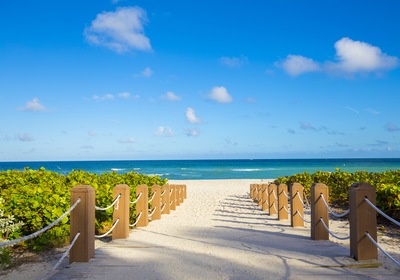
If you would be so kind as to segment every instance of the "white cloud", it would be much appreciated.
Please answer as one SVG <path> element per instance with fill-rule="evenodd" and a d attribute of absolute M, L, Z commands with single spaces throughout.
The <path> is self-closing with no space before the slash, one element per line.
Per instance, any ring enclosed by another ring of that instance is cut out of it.
<path fill-rule="evenodd" d="M 18 110 L 25 111 L 37 112 L 38 111 L 45 111 L 47 110 L 45 106 L 40 103 L 38 98 L 34 97 L 31 101 L 29 101 L 23 106 L 18 108 Z"/>
<path fill-rule="evenodd" d="M 200 118 L 196 116 L 195 110 L 193 108 L 189 107 L 189 109 L 188 107 L 185 114 L 187 119 L 190 123 L 201 123 L 201 119 Z"/>
<path fill-rule="evenodd" d="M 283 68 L 285 72 L 291 76 L 297 76 L 304 73 L 322 71 L 326 73 L 360 73 L 373 72 L 392 69 L 397 67 L 400 63 L 398 58 L 394 56 L 390 56 L 382 52 L 381 49 L 365 42 L 351 40 L 350 38 L 344 37 L 336 42 L 334 45 L 336 52 L 337 61 L 330 61 L 323 63 L 319 63 L 310 58 L 299 55 L 288 55 L 286 59 L 280 62 L 275 63 L 276 66 Z"/>
<path fill-rule="evenodd" d="M 152 69 L 150 67 L 146 67 L 141 73 L 142 76 L 145 77 L 151 77 L 153 73 Z"/>
<path fill-rule="evenodd" d="M 173 136 L 173 132 L 171 128 L 166 126 L 159 126 L 155 132 L 155 135 L 160 136 L 166 136 L 168 137 Z"/>
<path fill-rule="evenodd" d="M 104 46 L 119 53 L 127 52 L 133 49 L 142 50 L 151 50 L 150 40 L 144 35 L 143 26 L 147 21 L 147 16 L 145 11 L 138 7 L 122 7 L 124 8 L 119 8 L 114 12 L 104 12 L 97 15 L 95 20 L 92 21 L 90 26 L 85 28 L 84 33 L 87 41 L 95 45 Z"/>
<path fill-rule="evenodd" d="M 166 92 L 166 94 L 162 96 L 162 99 L 170 101 L 180 101 L 181 99 L 182 98 L 178 96 L 174 93 L 170 91 Z"/>
<path fill-rule="evenodd" d="M 92 99 L 95 101 L 99 101 L 112 100 L 114 99 L 114 95 L 112 94 L 107 94 L 102 96 L 94 95 L 93 94 Z"/>
<path fill-rule="evenodd" d="M 247 64 L 248 60 L 246 57 L 242 56 L 240 57 L 221 57 L 219 61 L 221 64 L 232 68 L 238 68 L 244 65 L 245 64 Z"/>
<path fill-rule="evenodd" d="M 19 141 L 24 142 L 30 142 L 34 140 L 34 138 L 28 133 L 22 133 L 24 134 L 19 134 L 17 137 Z"/>
<path fill-rule="evenodd" d="M 213 87 L 209 94 L 209 97 L 210 99 L 220 103 L 229 103 L 233 100 L 231 96 L 228 92 L 226 88 L 222 86 L 220 87 L 216 86 L 218 87 Z"/>
<path fill-rule="evenodd" d="M 320 67 L 317 62 L 309 58 L 299 55 L 291 55 L 290 53 L 284 61 L 278 64 L 279 65 L 291 76 L 297 76 L 304 73 L 310 72 L 314 72 L 319 71 Z"/>
<path fill-rule="evenodd" d="M 398 58 L 393 56 L 389 56 L 383 53 L 380 48 L 361 41 L 354 41 L 346 37 L 337 41 L 334 46 L 336 50 L 337 63 L 332 63 L 330 66 L 346 72 L 367 72 L 390 69 L 394 68 L 398 66 L 399 62 Z"/>
<path fill-rule="evenodd" d="M 186 128 L 185 133 L 188 137 L 195 137 L 199 136 L 199 134 L 198 130 L 194 129 L 187 129 Z"/>
<path fill-rule="evenodd" d="M 395 132 L 400 131 L 400 127 L 398 127 L 398 126 L 394 124 L 389 122 L 389 123 L 386 124 L 385 129 L 390 132 Z"/>
<path fill-rule="evenodd" d="M 132 137 L 128 137 L 123 139 L 118 140 L 119 143 L 128 144 L 136 142 L 134 141 L 136 140 Z"/>
<path fill-rule="evenodd" d="M 129 99 L 130 97 L 130 93 L 128 92 L 121 92 L 123 93 L 119 93 L 118 96 L 125 99 Z"/>

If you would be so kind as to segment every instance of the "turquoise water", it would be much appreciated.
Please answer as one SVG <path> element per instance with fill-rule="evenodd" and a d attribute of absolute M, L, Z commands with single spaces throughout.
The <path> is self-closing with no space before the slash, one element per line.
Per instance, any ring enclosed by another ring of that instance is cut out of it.
<path fill-rule="evenodd" d="M 163 178 L 174 179 L 183 179 L 187 180 L 194 179 L 269 179 L 304 172 L 312 173 L 319 170 L 334 172 L 337 167 L 344 171 L 353 172 L 359 170 L 364 170 L 370 172 L 379 172 L 400 169 L 400 159 L 258 159 L 254 160 L 167 160 L 113 161 L 63 161 L 41 162 L 0 162 L 0 171 L 11 169 L 22 170 L 26 167 L 33 169 L 37 169 L 41 167 L 63 174 L 66 174 L 72 170 L 82 170 L 97 174 L 108 172 L 126 173 L 132 171 L 149 175 L 158 175 Z"/>

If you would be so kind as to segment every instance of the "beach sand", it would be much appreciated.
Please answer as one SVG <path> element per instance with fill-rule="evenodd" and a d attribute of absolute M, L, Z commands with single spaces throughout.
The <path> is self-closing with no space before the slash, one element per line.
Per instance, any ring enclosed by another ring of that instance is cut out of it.
<path fill-rule="evenodd" d="M 269 215 L 249 199 L 249 188 L 251 183 L 267 183 L 269 180 L 237 179 L 233 180 L 170 180 L 169 184 L 187 184 L 187 198 L 176 210 L 167 215 L 163 215 L 161 220 L 153 221 L 146 227 L 132 229 L 129 239 L 109 242 L 96 241 L 96 258 L 91 261 L 91 265 L 76 263 L 69 266 L 66 259 L 51 279 L 224 279 L 320 279 L 321 275 L 326 279 L 360 279 L 370 276 L 374 279 L 398 279 L 400 269 L 390 260 L 379 252 L 379 261 L 383 265 L 379 268 L 355 268 L 359 263 L 350 258 L 349 240 L 342 241 L 331 237 L 331 241 L 311 241 L 310 236 L 310 227 L 308 223 L 304 228 L 291 228 L 289 220 L 278 221 L 276 215 Z M 41 262 L 25 264 L 5 275 L 0 275 L 0 279 L 39 279 L 45 275 L 57 260 L 53 259 Z M 397 260 L 400 260 L 400 239 L 378 234 L 378 243 Z M 330 229 L 340 236 L 349 235 L 348 222 L 335 220 L 330 223 Z"/>

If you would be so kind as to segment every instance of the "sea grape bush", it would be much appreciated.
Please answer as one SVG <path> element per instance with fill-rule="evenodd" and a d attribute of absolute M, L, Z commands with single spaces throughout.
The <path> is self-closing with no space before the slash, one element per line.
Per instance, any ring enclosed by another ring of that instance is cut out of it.
<path fill-rule="evenodd" d="M 310 192 L 311 186 L 315 183 L 323 183 L 329 187 L 330 197 L 330 202 L 338 205 L 347 206 L 349 201 L 348 199 L 349 189 L 352 184 L 356 182 L 367 182 L 376 188 L 377 201 L 376 202 L 378 208 L 379 208 L 387 214 L 396 219 L 400 219 L 400 170 L 394 170 L 383 172 L 375 172 L 357 171 L 352 173 L 340 171 L 341 170 L 337 168 L 335 172 L 328 172 L 320 171 L 310 174 L 306 172 L 284 177 L 279 177 L 275 180 L 275 184 L 284 183 L 289 186 L 296 182 L 303 185 L 306 196 L 310 197 Z"/>
<path fill-rule="evenodd" d="M 96 206 L 105 207 L 111 204 L 113 200 L 113 188 L 118 184 L 126 184 L 130 186 L 131 200 L 136 199 L 136 186 L 140 184 L 146 184 L 150 186 L 154 184 L 164 185 L 168 179 L 162 179 L 157 176 L 150 176 L 133 172 L 122 174 L 118 174 L 114 172 L 108 173 L 104 173 L 100 175 L 79 170 L 74 170 L 67 175 L 63 175 L 56 172 L 49 171 L 42 168 L 38 170 L 32 170 L 27 168 L 23 171 L 9 170 L 0 173 L 0 196 L 4 201 L 3 210 L 5 215 L 13 215 L 15 219 L 22 222 L 24 225 L 9 234 L 8 238 L 13 239 L 30 234 L 43 228 L 54 221 L 70 208 L 70 192 L 73 187 L 77 185 L 90 185 L 95 189 L 96 197 Z M 69 216 L 67 216 L 56 226 L 35 238 L 25 242 L 22 246 L 37 250 L 65 245 L 69 239 Z M 105 211 L 96 211 L 96 233 L 102 232 L 112 224 L 112 209 Z M 131 210 L 134 211 L 134 206 L 133 204 Z"/>

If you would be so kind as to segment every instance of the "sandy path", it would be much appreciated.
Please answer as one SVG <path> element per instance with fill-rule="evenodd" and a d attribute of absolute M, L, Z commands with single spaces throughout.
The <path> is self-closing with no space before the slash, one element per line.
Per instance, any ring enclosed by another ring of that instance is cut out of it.
<path fill-rule="evenodd" d="M 107 243 L 96 249 L 96 257 L 89 264 L 75 263 L 70 266 L 65 262 L 62 269 L 50 279 L 233 279 L 322 279 L 366 279 L 398 279 L 400 269 L 384 262 L 384 267 L 355 269 L 350 266 L 360 264 L 349 258 L 349 246 L 341 246 L 331 241 L 311 241 L 309 228 L 291 228 L 289 221 L 278 221 L 276 216 L 269 216 L 261 211 L 248 197 L 250 183 L 260 183 L 260 180 L 192 180 L 190 181 L 170 181 L 170 183 L 187 184 L 188 199 L 169 215 L 163 215 L 161 220 L 151 222 L 148 227 L 133 229 L 129 239 Z M 344 222 L 331 224 L 331 230 L 344 236 L 349 233 Z M 391 246 L 391 253 L 398 253 L 400 248 L 397 241 L 397 246 Z M 28 279 L 15 277 L 6 279 Z M 385 265 L 391 269 L 384 269 Z"/>

